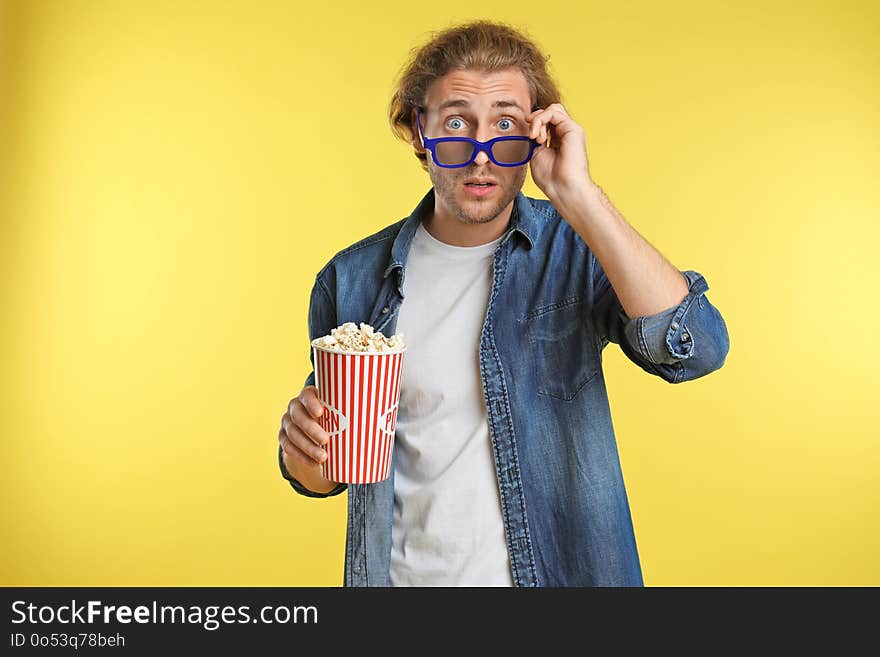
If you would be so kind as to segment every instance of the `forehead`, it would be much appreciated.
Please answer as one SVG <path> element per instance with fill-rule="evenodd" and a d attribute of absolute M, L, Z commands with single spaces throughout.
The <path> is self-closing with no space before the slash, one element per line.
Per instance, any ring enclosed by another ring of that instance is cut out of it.
<path fill-rule="evenodd" d="M 430 86 L 426 95 L 426 107 L 435 108 L 446 102 L 453 100 L 463 100 L 473 107 L 490 106 L 494 100 L 509 99 L 518 101 L 527 113 L 530 109 L 531 101 L 527 80 L 520 69 L 506 69 L 492 72 L 467 69 L 452 71 L 434 81 Z"/>

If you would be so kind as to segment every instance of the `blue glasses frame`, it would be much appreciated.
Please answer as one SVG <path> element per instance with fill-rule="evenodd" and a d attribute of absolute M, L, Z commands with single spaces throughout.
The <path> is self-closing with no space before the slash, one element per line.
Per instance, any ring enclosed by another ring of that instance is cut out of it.
<path fill-rule="evenodd" d="M 461 168 L 471 164 L 480 152 L 485 152 L 491 161 L 498 166 L 505 167 L 513 167 L 522 166 L 530 160 L 535 149 L 542 145 L 534 139 L 523 136 L 505 136 L 494 138 L 484 142 L 465 137 L 444 137 L 431 139 L 424 137 L 421 121 L 421 108 L 417 108 L 417 117 L 419 134 L 425 148 L 430 150 L 435 164 L 440 167 L 447 168 Z M 474 146 L 471 156 L 466 162 L 459 164 L 443 164 L 438 161 L 435 150 L 438 144 L 448 142 L 468 142 Z M 496 143 L 505 141 L 524 141 L 529 142 L 530 146 L 527 157 L 519 163 L 503 163 L 496 160 L 492 152 L 492 147 Z"/>

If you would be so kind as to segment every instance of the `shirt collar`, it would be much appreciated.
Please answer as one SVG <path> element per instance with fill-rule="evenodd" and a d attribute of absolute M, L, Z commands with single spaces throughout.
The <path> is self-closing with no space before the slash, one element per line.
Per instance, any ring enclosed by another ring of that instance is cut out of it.
<path fill-rule="evenodd" d="M 393 243 L 389 262 L 382 277 L 386 278 L 396 269 L 400 270 L 398 277 L 397 286 L 402 295 L 403 283 L 406 261 L 414 235 L 421 221 L 433 211 L 435 195 L 433 186 L 425 195 L 410 215 L 405 220 Z M 515 199 L 514 208 L 508 228 L 503 237 L 499 246 L 503 246 L 510 238 L 511 234 L 518 233 L 522 238 L 527 248 L 531 249 L 538 234 L 539 223 L 536 211 L 527 197 L 520 191 Z"/>

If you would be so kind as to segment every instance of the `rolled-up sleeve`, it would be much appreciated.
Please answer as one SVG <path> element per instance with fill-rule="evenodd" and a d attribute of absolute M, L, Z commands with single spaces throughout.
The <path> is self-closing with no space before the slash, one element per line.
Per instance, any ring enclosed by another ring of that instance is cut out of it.
<path fill-rule="evenodd" d="M 597 332 L 603 341 L 602 348 L 608 341 L 618 343 L 627 357 L 646 371 L 672 383 L 679 383 L 704 376 L 722 367 L 729 350 L 729 337 L 726 324 L 718 309 L 713 306 L 705 294 L 709 287 L 705 277 L 692 269 L 680 272 L 688 284 L 688 293 L 678 305 L 655 314 L 629 319 L 598 261 L 593 257 L 592 279 L 594 296 L 593 317 Z"/>
<path fill-rule="evenodd" d="M 308 317 L 309 342 L 328 333 L 335 327 L 335 307 L 325 287 L 320 280 L 316 279 L 310 298 Z M 287 480 L 296 492 L 307 497 L 323 498 L 336 495 L 347 489 L 347 485 L 341 483 L 327 493 L 321 493 L 312 491 L 304 486 L 289 473 L 284 466 L 281 448 L 279 444 L 278 455 L 278 461 L 282 476 Z M 313 368 L 305 380 L 304 386 L 315 385 L 314 364 L 314 356 L 310 347 L 310 360 Z"/>

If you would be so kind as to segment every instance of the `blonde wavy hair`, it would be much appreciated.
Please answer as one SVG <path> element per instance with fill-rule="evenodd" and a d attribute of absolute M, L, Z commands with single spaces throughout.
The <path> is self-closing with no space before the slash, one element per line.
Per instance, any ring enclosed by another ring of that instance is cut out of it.
<path fill-rule="evenodd" d="M 545 56 L 534 42 L 521 31 L 503 23 L 477 20 L 433 33 L 429 42 L 411 50 L 409 58 L 399 74 L 395 89 L 389 104 L 389 120 L 392 131 L 397 138 L 412 144 L 417 134 L 412 119 L 413 109 L 423 106 L 430 84 L 452 70 L 470 69 L 492 72 L 515 67 L 522 71 L 528 84 L 532 101 L 532 111 L 560 101 L 560 93 L 547 68 L 549 57 Z M 423 169 L 428 170 L 426 152 L 413 149 Z"/>

